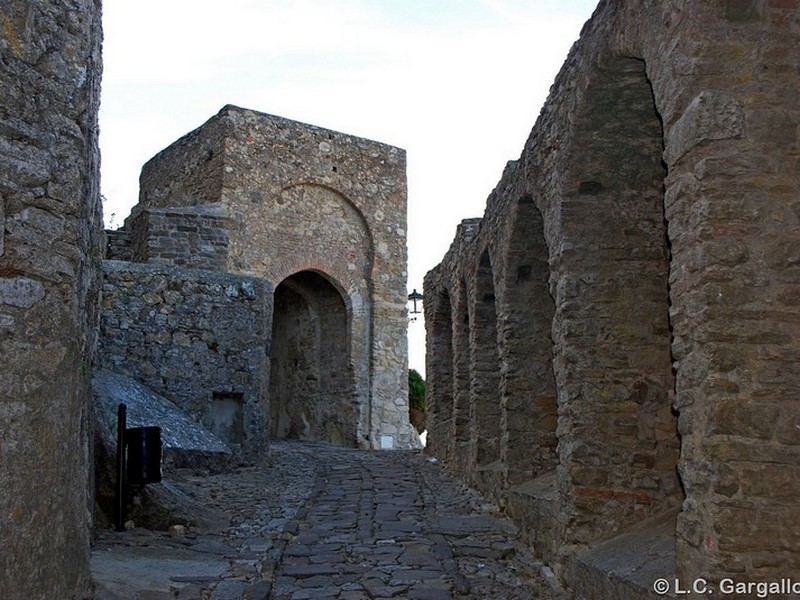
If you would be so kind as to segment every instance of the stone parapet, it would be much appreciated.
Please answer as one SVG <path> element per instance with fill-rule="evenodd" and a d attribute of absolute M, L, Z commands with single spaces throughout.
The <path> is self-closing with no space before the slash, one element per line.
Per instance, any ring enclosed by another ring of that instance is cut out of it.
<path fill-rule="evenodd" d="M 110 260 L 132 261 L 132 249 L 131 236 L 129 231 L 122 229 L 116 230 L 104 230 L 106 242 L 104 258 Z"/>
<path fill-rule="evenodd" d="M 227 266 L 229 237 L 227 214 L 224 207 L 219 205 L 165 209 L 151 208 L 138 210 L 126 220 L 126 231 L 130 231 L 130 260 L 137 262 L 163 263 L 193 269 L 225 271 Z"/>

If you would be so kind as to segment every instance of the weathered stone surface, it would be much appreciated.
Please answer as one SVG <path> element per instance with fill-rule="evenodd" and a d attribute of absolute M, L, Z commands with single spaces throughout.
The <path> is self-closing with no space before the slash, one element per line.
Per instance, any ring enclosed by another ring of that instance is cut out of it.
<path fill-rule="evenodd" d="M 90 596 L 89 543 L 91 497 L 89 432 L 90 422 L 90 370 L 96 325 L 100 243 L 99 153 L 97 143 L 97 112 L 101 76 L 100 51 L 101 28 L 99 4 L 90 0 L 51 1 L 8 0 L 0 13 L 0 244 L 0 491 L 0 598 L 82 598 Z"/>
<path fill-rule="evenodd" d="M 190 268 L 213 270 L 226 270 L 229 238 L 227 214 L 224 206 L 217 204 L 194 207 L 182 207 L 170 209 L 143 209 L 135 212 L 125 221 L 135 235 L 130 241 L 130 260 L 141 262 L 163 263 Z"/>
<path fill-rule="evenodd" d="M 164 478 L 161 483 L 148 485 L 135 496 L 130 497 L 126 508 L 127 514 L 138 526 L 164 530 L 177 523 L 214 529 L 227 525 L 226 518 L 198 504 L 196 500 L 183 493 L 170 482 L 171 475 L 176 468 L 189 468 L 207 473 L 219 472 L 231 468 L 231 450 L 224 442 L 185 415 L 177 406 L 131 379 L 100 369 L 93 376 L 94 457 L 95 507 L 95 524 L 101 528 L 113 524 L 115 509 L 118 407 L 121 402 L 127 406 L 127 427 L 142 427 L 157 426 L 161 428 L 163 471 Z"/>
<path fill-rule="evenodd" d="M 652 517 L 675 514 L 677 571 L 683 581 L 749 574 L 773 580 L 800 569 L 800 532 L 797 509 L 786 505 L 800 494 L 800 481 L 795 477 L 800 379 L 796 371 L 800 318 L 797 308 L 799 223 L 797 68 L 800 62 L 797 2 L 642 3 L 601 2 L 570 54 L 518 160 L 510 163 L 488 201 L 484 217 L 463 222 L 446 257 L 425 279 L 430 450 L 511 510 L 537 547 L 584 596 L 594 597 L 588 577 L 564 568 L 582 550 Z M 770 553 L 777 558 L 768 566 L 755 559 Z M 768 522 L 747 515 L 782 515 Z"/>
<path fill-rule="evenodd" d="M 633 600 L 651 600 L 662 596 L 675 597 L 667 594 L 660 595 L 653 592 L 654 582 L 665 578 L 669 583 L 668 592 L 675 591 L 676 558 L 674 528 L 674 514 L 668 513 L 652 521 L 648 521 L 613 539 L 589 548 L 576 556 L 569 566 L 571 580 L 582 582 L 581 588 L 588 591 L 582 596 L 589 599 L 623 598 Z M 684 583 L 683 588 L 690 587 Z"/>

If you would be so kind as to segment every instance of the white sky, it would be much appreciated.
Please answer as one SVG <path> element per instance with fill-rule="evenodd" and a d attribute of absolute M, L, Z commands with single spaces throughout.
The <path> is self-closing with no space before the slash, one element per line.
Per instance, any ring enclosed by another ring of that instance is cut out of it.
<path fill-rule="evenodd" d="M 461 219 L 482 216 L 488 195 L 499 180 L 507 160 L 517 159 L 558 71 L 598 0 L 224 0 L 104 0 L 104 70 L 100 120 L 101 170 L 106 225 L 118 227 L 137 200 L 139 171 L 153 155 L 218 112 L 227 103 L 402 147 L 408 152 L 408 288 L 422 290 L 422 278 L 445 255 Z M 410 366 L 424 374 L 424 324 L 421 319 L 409 325 Z"/>

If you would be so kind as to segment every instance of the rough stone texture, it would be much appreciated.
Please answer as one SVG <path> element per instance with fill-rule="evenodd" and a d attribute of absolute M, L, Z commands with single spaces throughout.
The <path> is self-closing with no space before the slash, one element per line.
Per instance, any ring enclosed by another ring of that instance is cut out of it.
<path fill-rule="evenodd" d="M 111 260 L 115 260 L 132 261 L 132 248 L 130 231 L 119 229 L 117 230 L 104 230 L 105 240 L 105 258 Z"/>
<path fill-rule="evenodd" d="M 577 555 L 570 565 L 569 580 L 581 582 L 581 598 L 587 600 L 605 600 L 609 598 L 623 598 L 627 600 L 653 600 L 664 597 L 673 598 L 681 597 L 680 593 L 659 594 L 654 591 L 654 583 L 669 573 L 676 573 L 675 556 L 674 513 L 670 512 L 652 521 L 637 527 L 607 542 L 601 543 Z M 671 592 L 691 590 L 693 582 L 684 582 L 677 589 L 673 580 L 668 580 Z M 710 594 L 716 591 L 709 586 Z"/>
<path fill-rule="evenodd" d="M 272 338 L 280 342 L 273 345 L 271 360 L 270 403 L 272 419 L 272 431 L 277 438 L 321 439 L 341 445 L 352 446 L 357 434 L 357 406 L 352 403 L 351 371 L 346 354 L 340 350 L 347 344 L 347 310 L 340 293 L 322 276 L 312 272 L 303 272 L 286 279 L 276 290 Z"/>
<path fill-rule="evenodd" d="M 209 271 L 183 269 L 165 265 L 105 261 L 97 366 L 139 381 L 170 400 L 229 444 L 238 457 L 253 462 L 264 455 L 268 447 L 269 406 L 267 398 L 269 371 L 267 353 L 271 333 L 269 327 L 272 311 L 272 286 L 262 279 Z"/>
<path fill-rule="evenodd" d="M 406 311 L 406 188 L 404 151 L 387 145 L 228 105 L 201 127 L 173 144 L 148 162 L 142 170 L 140 200 L 124 227 L 131 232 L 132 259 L 180 264 L 189 256 L 200 266 L 264 278 L 276 286 L 276 311 L 273 326 L 271 400 L 275 434 L 375 448 L 388 440 L 395 447 L 417 446 L 419 440 L 408 421 Z M 209 212 L 220 218 L 210 222 Z"/>
<path fill-rule="evenodd" d="M 172 484 L 173 474 L 177 469 L 190 469 L 194 472 L 209 474 L 229 471 L 233 466 L 231 448 L 218 437 L 190 418 L 174 404 L 133 380 L 100 368 L 95 372 L 92 380 L 94 404 L 95 522 L 97 529 L 113 527 L 115 511 L 118 410 L 119 404 L 127 406 L 127 428 L 156 426 L 160 428 L 162 444 L 162 482 L 145 486 L 142 490 L 132 488 L 128 497 L 126 519 L 133 519 L 138 526 L 165 530 L 175 523 L 191 524 L 218 522 L 217 516 L 213 512 L 194 509 L 192 501 Z"/>
<path fill-rule="evenodd" d="M 88 0 L 49 1 L 41 0 L 7 0 L 0 14 L 0 183 L 0 443 L 0 598 L 84 598 L 90 593 L 89 542 L 91 497 L 89 428 L 90 366 L 95 335 L 100 251 L 100 210 L 98 178 L 97 113 L 100 73 L 100 12 L 98 3 Z"/>
<path fill-rule="evenodd" d="M 720 0 L 716 2 L 602 2 L 570 54 L 518 160 L 510 164 L 490 198 L 483 219 L 464 222 L 443 262 L 425 277 L 431 451 L 510 507 L 545 558 L 569 578 L 568 565 L 582 550 L 681 506 L 675 525 L 677 574 L 685 581 L 747 576 L 750 581 L 776 580 L 800 569 L 798 448 L 800 425 L 798 358 L 800 311 L 798 307 L 799 121 L 800 10 L 796 2 Z M 591 597 L 586 577 L 574 576 L 577 591 Z M 499 456 L 488 478 L 481 465 Z"/>

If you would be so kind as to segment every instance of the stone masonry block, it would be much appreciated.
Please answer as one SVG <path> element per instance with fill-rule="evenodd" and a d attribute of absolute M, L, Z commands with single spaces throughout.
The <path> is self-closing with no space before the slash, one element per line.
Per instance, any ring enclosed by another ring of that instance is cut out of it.
<path fill-rule="evenodd" d="M 739 99 L 723 92 L 705 91 L 696 96 L 686 109 L 681 117 L 667 133 L 666 140 L 665 158 L 670 165 L 676 163 L 679 159 L 693 148 L 706 141 L 740 138 L 744 131 L 744 109 Z"/>

